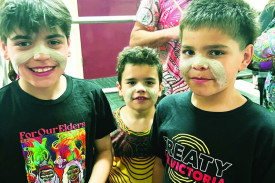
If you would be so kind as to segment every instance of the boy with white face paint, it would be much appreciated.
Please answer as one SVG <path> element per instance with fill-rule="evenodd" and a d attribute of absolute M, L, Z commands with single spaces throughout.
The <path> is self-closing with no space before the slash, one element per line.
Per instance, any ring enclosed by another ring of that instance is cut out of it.
<path fill-rule="evenodd" d="M 244 70 L 251 60 L 253 49 L 253 43 L 257 34 L 257 27 L 255 21 L 255 13 L 246 2 L 239 0 L 193 0 L 183 13 L 180 25 L 181 54 L 180 69 L 185 80 L 192 91 L 185 93 L 173 95 L 164 98 L 157 106 L 152 131 L 153 148 L 157 157 L 155 163 L 153 175 L 153 182 L 176 182 L 180 181 L 193 182 L 213 182 L 217 183 L 232 182 L 245 182 L 249 183 L 270 182 L 275 181 L 275 115 L 239 93 L 234 86 L 238 72 Z"/>
<path fill-rule="evenodd" d="M 162 66 L 159 58 L 155 50 L 147 47 L 132 47 L 134 48 L 127 47 L 118 55 L 117 73 L 118 77 L 117 86 L 119 90 L 119 95 L 125 100 L 125 105 L 115 111 L 114 114 L 117 124 L 117 130 L 111 133 L 111 137 L 114 151 L 114 155 L 113 166 L 109 178 L 110 182 L 114 182 L 118 183 L 123 182 L 144 182 L 148 183 L 152 182 L 152 173 L 155 156 L 152 155 L 152 149 L 149 137 L 149 133 L 152 125 L 155 106 L 159 96 L 161 96 L 162 84 Z"/>
<path fill-rule="evenodd" d="M 0 170 L 3 175 L 0 182 L 62 182 L 62 177 L 68 176 L 65 170 L 68 164 L 81 167 L 81 176 L 77 177 L 79 182 L 89 182 L 104 183 L 107 179 L 112 165 L 112 147 L 109 133 L 115 129 L 114 120 L 109 104 L 102 90 L 90 82 L 63 74 L 67 63 L 67 58 L 71 54 L 69 49 L 70 41 L 70 33 L 72 20 L 69 12 L 62 0 L 7 0 L 0 2 L 0 36 L 2 41 L 1 46 L 4 52 L 4 58 L 12 63 L 14 69 L 20 79 L 13 82 L 0 90 L 0 123 L 4 128 L 0 129 L 1 150 L 0 155 Z"/>

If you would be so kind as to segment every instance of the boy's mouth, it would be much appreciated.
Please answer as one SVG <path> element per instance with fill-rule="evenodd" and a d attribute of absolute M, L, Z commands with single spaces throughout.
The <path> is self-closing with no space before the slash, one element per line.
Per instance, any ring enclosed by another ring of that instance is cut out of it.
<path fill-rule="evenodd" d="M 139 101 L 139 102 L 147 100 L 149 98 L 145 97 L 141 96 L 142 97 L 137 97 L 133 100 Z"/>
<path fill-rule="evenodd" d="M 211 80 L 214 80 L 212 79 L 200 77 L 192 77 L 191 80 L 196 83 L 198 83 L 198 84 L 207 82 Z"/>
<path fill-rule="evenodd" d="M 52 66 L 49 66 L 51 67 L 47 67 L 35 68 L 30 68 L 31 71 L 37 73 L 41 73 L 50 71 L 54 69 L 56 67 Z"/>

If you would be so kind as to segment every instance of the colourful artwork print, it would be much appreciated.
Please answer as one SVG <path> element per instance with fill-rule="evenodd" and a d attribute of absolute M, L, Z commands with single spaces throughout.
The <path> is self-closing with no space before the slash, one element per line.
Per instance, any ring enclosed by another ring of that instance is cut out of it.
<path fill-rule="evenodd" d="M 29 183 L 35 182 L 36 183 L 56 183 L 67 182 L 65 183 L 76 182 L 83 183 L 85 175 L 85 164 L 86 142 L 86 136 L 84 128 L 83 128 L 57 133 L 51 133 L 37 137 L 34 137 L 26 139 L 21 139 L 22 150 L 25 161 L 25 167 L 27 175 L 27 179 Z"/>

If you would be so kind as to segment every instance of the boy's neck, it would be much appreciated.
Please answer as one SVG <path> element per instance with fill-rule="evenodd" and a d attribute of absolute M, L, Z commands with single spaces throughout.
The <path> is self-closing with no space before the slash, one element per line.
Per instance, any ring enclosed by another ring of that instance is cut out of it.
<path fill-rule="evenodd" d="M 32 86 L 31 84 L 21 79 L 19 79 L 19 85 L 23 91 L 24 90 L 27 93 L 39 99 L 44 100 L 54 100 L 58 98 L 66 91 L 67 85 L 67 81 L 65 76 L 63 75 L 61 75 L 60 79 L 53 85 L 50 87 L 45 88 L 43 87 L 40 88 Z"/>
<path fill-rule="evenodd" d="M 197 95 L 194 93 L 192 93 L 191 102 L 194 106 L 202 110 L 214 112 L 221 112 L 230 111 L 235 109 L 243 105 L 247 100 L 244 96 L 242 96 L 234 87 L 234 90 L 227 91 L 225 90 L 221 92 L 214 95 L 208 96 L 201 96 Z"/>
<path fill-rule="evenodd" d="M 120 116 L 123 122 L 127 127 L 133 131 L 138 132 L 145 132 L 149 130 L 150 130 L 153 120 L 154 113 L 155 111 L 155 107 L 149 108 L 148 110 L 140 111 L 135 110 L 131 108 L 126 105 L 122 109 L 121 107 Z"/>

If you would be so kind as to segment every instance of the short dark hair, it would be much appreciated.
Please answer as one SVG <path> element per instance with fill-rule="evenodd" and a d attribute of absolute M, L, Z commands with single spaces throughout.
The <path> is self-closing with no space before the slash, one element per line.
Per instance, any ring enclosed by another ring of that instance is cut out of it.
<path fill-rule="evenodd" d="M 6 1 L 1 0 L 0 5 L 1 6 L 0 11 L 0 37 L 5 44 L 7 39 L 10 35 L 17 28 L 23 31 L 27 34 L 34 33 L 38 33 L 43 25 L 46 29 L 53 30 L 60 28 L 67 38 L 70 36 L 72 20 L 70 13 L 66 6 L 62 0 L 4 0 Z"/>
<path fill-rule="evenodd" d="M 126 64 L 141 65 L 150 65 L 148 66 L 156 67 L 157 69 L 159 81 L 160 84 L 162 81 L 162 67 L 158 53 L 156 49 L 145 47 L 135 46 L 137 47 L 126 47 L 119 53 L 118 57 L 118 61 L 116 71 L 118 78 L 118 82 L 121 84 L 122 75 L 124 71 Z"/>
<path fill-rule="evenodd" d="M 255 39 L 259 34 L 259 25 L 256 20 L 257 13 L 254 9 L 249 6 L 249 4 L 242 0 L 193 0 L 187 7 L 184 12 L 180 24 L 180 40 L 182 40 L 182 33 L 184 29 L 196 30 L 203 27 L 212 28 L 218 28 L 224 33 L 228 35 L 233 39 L 239 43 L 240 50 L 243 50 L 246 46 L 250 44 L 254 44 Z"/>

